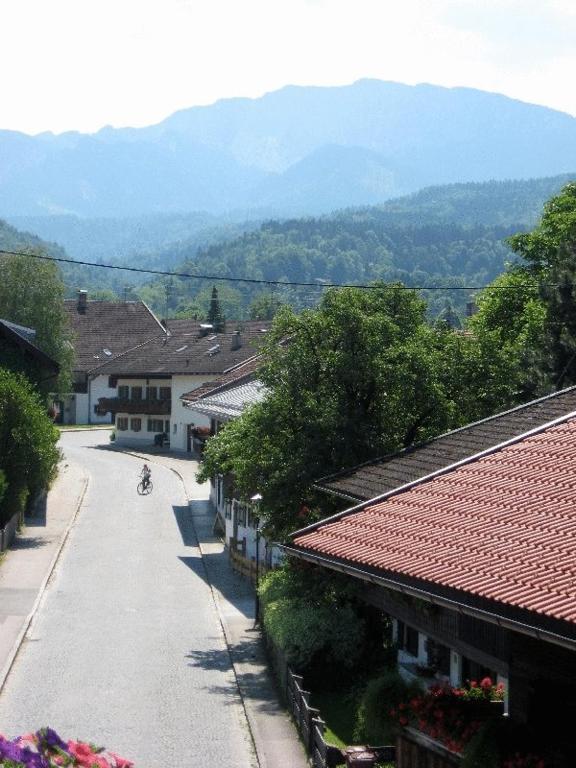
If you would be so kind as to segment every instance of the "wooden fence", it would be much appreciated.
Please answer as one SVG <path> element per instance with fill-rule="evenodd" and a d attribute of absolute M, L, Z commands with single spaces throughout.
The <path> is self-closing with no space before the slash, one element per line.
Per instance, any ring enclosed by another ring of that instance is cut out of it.
<path fill-rule="evenodd" d="M 251 583 L 256 584 L 257 570 L 256 565 L 256 561 L 252 559 L 248 559 L 237 546 L 234 539 L 231 539 L 229 550 L 229 558 L 232 568 L 241 575 L 249 579 Z M 270 569 L 268 565 L 260 559 L 258 573 L 259 578 L 263 578 L 267 574 Z"/>
<path fill-rule="evenodd" d="M 313 768 L 333 768 L 346 762 L 346 751 L 326 742 L 324 735 L 326 726 L 320 715 L 320 711 L 310 705 L 310 693 L 302 688 L 303 678 L 293 673 L 287 665 L 286 672 L 286 693 L 288 708 L 299 731 L 307 752 L 310 757 Z M 379 762 L 395 762 L 396 749 L 393 745 L 385 747 L 370 747 L 365 749 L 374 753 Z"/>

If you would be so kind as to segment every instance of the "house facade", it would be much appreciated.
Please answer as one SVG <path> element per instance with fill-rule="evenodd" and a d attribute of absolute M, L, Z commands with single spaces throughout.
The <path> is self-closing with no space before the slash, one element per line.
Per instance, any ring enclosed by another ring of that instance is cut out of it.
<path fill-rule="evenodd" d="M 219 475 L 211 479 L 210 496 L 223 532 L 226 546 L 235 547 L 249 560 L 255 560 L 257 556 L 270 564 L 277 561 L 280 555 L 276 548 L 272 548 L 258 530 L 260 511 L 257 504 L 252 501 L 238 498 L 234 492 L 232 477 Z M 236 372 L 237 379 L 216 382 L 212 390 L 206 388 L 196 399 L 193 392 L 187 396 L 187 408 L 192 412 L 209 417 L 211 434 L 216 435 L 224 424 L 240 415 L 245 409 L 262 401 L 266 394 L 265 386 L 255 377 L 252 369 L 248 373 L 240 367 Z"/>
<path fill-rule="evenodd" d="M 170 450 L 192 452 L 194 428 L 210 426 L 210 419 L 207 415 L 192 411 L 188 406 L 185 397 L 255 356 L 256 345 L 264 330 L 260 328 L 261 324 L 217 333 L 207 324 L 194 321 L 172 321 L 160 336 L 139 345 L 91 371 L 91 375 L 107 376 L 114 389 L 114 396 L 100 398 L 98 408 L 101 413 L 113 414 L 117 443 L 141 447 L 159 441 L 169 442 Z"/>
<path fill-rule="evenodd" d="M 73 391 L 62 398 L 59 406 L 61 422 L 67 424 L 99 424 L 111 423 L 111 413 L 99 410 L 98 406 L 100 398 L 110 398 L 116 395 L 114 382 L 108 374 L 99 372 L 97 368 L 107 361 L 114 359 L 128 350 L 164 333 L 164 328 L 158 319 L 143 301 L 110 302 L 89 300 L 87 291 L 79 291 L 76 299 L 65 300 L 65 308 L 73 334 L 74 361 L 73 366 Z"/>

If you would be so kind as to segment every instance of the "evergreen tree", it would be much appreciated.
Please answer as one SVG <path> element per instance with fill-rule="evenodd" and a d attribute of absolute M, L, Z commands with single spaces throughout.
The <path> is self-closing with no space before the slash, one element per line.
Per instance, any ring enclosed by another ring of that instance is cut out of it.
<path fill-rule="evenodd" d="M 220 303 L 216 286 L 213 286 L 211 297 L 210 305 L 206 321 L 212 324 L 216 332 L 222 332 L 225 327 L 225 318 Z"/>

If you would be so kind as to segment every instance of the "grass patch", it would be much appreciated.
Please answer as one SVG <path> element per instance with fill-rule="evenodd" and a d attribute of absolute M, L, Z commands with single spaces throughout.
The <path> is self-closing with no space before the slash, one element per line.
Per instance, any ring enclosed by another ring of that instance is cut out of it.
<path fill-rule="evenodd" d="M 320 715 L 327 725 L 324 737 L 327 742 L 341 748 L 354 744 L 353 736 L 357 706 L 357 702 L 354 696 L 350 693 L 338 691 L 313 692 L 311 699 L 312 706 L 320 710 Z"/>

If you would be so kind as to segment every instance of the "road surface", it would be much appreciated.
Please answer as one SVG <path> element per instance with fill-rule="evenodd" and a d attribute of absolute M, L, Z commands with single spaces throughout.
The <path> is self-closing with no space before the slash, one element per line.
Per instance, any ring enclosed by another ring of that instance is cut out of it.
<path fill-rule="evenodd" d="M 101 744 L 136 762 L 137 768 L 195 767 L 246 768 L 256 765 L 252 742 L 226 645 L 197 544 L 181 482 L 167 467 L 152 465 L 153 494 L 139 497 L 135 491 L 142 460 L 108 449 L 108 432 L 65 432 L 61 442 L 67 460 L 82 466 L 91 478 L 84 501 L 31 628 L 0 697 L 0 732 L 11 737 L 49 724 L 67 738 L 79 738 Z"/>

